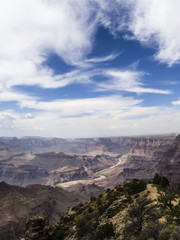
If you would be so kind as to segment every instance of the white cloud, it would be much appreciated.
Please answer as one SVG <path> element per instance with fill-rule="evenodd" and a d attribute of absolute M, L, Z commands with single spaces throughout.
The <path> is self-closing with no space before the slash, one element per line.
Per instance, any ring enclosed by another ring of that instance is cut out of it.
<path fill-rule="evenodd" d="M 154 0 L 150 1 L 146 0 L 142 2 L 137 0 L 133 1 L 116 0 L 108 2 L 104 0 L 86 0 L 82 1 L 78 0 L 64 0 L 58 1 L 54 0 L 50 1 L 42 0 L 37 1 L 27 0 L 26 3 L 22 0 L 7 0 L 1 3 L 0 14 L 0 47 L 0 90 L 9 91 L 13 86 L 20 85 L 37 85 L 44 88 L 54 88 L 63 87 L 73 83 L 90 83 L 91 79 L 87 75 L 89 74 L 87 68 L 92 67 L 90 64 L 113 60 L 119 54 L 113 53 L 107 56 L 87 59 L 88 52 L 89 54 L 93 46 L 95 33 L 99 25 L 101 24 L 108 28 L 113 33 L 121 31 L 124 24 L 124 18 L 127 19 L 122 10 L 128 7 L 128 11 L 132 17 L 127 27 L 139 41 L 148 43 L 152 38 L 158 43 L 159 49 L 157 56 L 161 61 L 166 61 L 163 55 L 172 60 L 167 60 L 171 64 L 178 61 L 179 43 L 180 36 L 177 30 L 179 26 L 179 21 L 173 20 L 174 18 L 169 18 L 171 12 L 175 9 L 174 17 L 178 15 L 178 1 L 170 2 L 165 0 L 162 6 Z M 54 76 L 53 70 L 42 65 L 51 50 L 59 55 L 66 63 L 80 67 L 80 69 L 61 75 Z M 142 88 L 135 89 L 141 93 Z M 143 92 L 152 92 L 152 89 Z M 177 59 L 171 59 L 172 57 Z"/>
<path fill-rule="evenodd" d="M 178 101 L 173 101 L 172 104 L 176 106 L 176 105 L 180 105 L 180 100 L 176 100 Z"/>
<path fill-rule="evenodd" d="M 136 100 L 132 98 L 129 97 L 125 98 L 122 97 L 117 95 L 113 96 L 103 97 L 81 99 L 67 100 L 66 99 L 58 100 L 50 102 L 30 101 L 24 101 L 20 102 L 20 107 L 25 108 L 29 108 L 38 110 L 49 111 L 47 112 L 53 111 L 57 112 L 61 117 L 66 116 L 66 117 L 71 116 L 83 115 L 90 114 L 95 115 L 102 114 L 102 116 L 113 112 L 127 110 L 125 109 L 136 105 L 142 102 L 141 100 Z"/>
<path fill-rule="evenodd" d="M 33 119 L 34 117 L 31 113 L 27 113 L 25 116 L 25 118 L 29 119 Z"/>
<path fill-rule="evenodd" d="M 37 62 L 41 61 L 42 51 L 47 50 L 54 50 L 68 62 L 73 63 L 83 57 L 84 51 L 90 51 L 91 47 L 91 37 L 94 31 L 93 26 L 94 28 L 93 22 L 96 20 L 90 19 L 94 10 L 90 8 L 90 4 L 89 1 L 68 0 L 54 1 L 56 0 L 50 1 L 41 0 L 37 1 L 27 0 L 26 3 L 22 0 L 7 0 L 1 4 L 0 24 L 1 34 L 1 38 L 0 42 L 3 47 L 1 50 L 1 55 L 7 57 L 7 55 L 17 58 L 22 58 L 33 59 L 37 56 Z"/>
<path fill-rule="evenodd" d="M 110 61 L 114 60 L 117 56 L 118 56 L 120 55 L 116 53 L 112 53 L 108 55 L 107 56 L 94 58 L 86 59 L 85 62 L 96 63 Z"/>
<path fill-rule="evenodd" d="M 136 71 L 124 70 L 126 71 L 115 70 L 111 69 L 104 72 L 104 75 L 109 78 L 109 80 L 105 82 L 101 82 L 97 83 L 96 87 L 96 91 L 124 91 L 140 93 L 148 93 L 165 94 L 169 94 L 172 92 L 168 90 L 164 90 L 149 88 L 145 88 L 147 87 L 143 86 L 141 79 L 144 74 L 145 76 L 145 73 Z"/>
<path fill-rule="evenodd" d="M 35 99 L 35 98 L 29 95 L 20 93 L 13 91 L 5 90 L 4 92 L 4 90 L 0 92 L 0 100 L 1 102 L 12 101 L 16 101 L 18 102 L 31 100 Z"/>
<path fill-rule="evenodd" d="M 13 86 L 20 85 L 38 85 L 44 88 L 55 88 L 62 87 L 75 82 L 85 83 L 87 79 L 79 79 L 77 76 L 78 72 L 74 71 L 65 75 L 55 76 L 54 75 L 52 70 L 42 65 L 50 52 L 54 52 L 60 56 L 63 60 L 69 64 L 74 65 L 80 64 L 83 60 L 86 54 L 90 53 L 92 46 L 92 39 L 97 26 L 97 21 L 95 10 L 91 5 L 91 1 L 66 0 L 58 1 L 54 0 L 52 1 L 40 0 L 36 1 L 28 0 L 25 2 L 22 0 L 9 0 L 2 2 L 0 10 L 0 47 L 0 90 L 9 91 Z M 91 16 L 95 14 L 93 19 Z"/>
<path fill-rule="evenodd" d="M 16 118 L 15 115 L 9 112 L 0 112 L 0 128 L 5 129 L 10 129 L 14 127 L 14 122 Z"/>
<path fill-rule="evenodd" d="M 37 112 L 20 115 L 11 111 L 0 112 L 0 120 L 1 134 L 12 134 L 12 127 L 14 135 L 42 135 L 42 131 L 47 136 L 72 137 L 105 135 L 107 130 L 107 135 L 138 134 L 149 132 L 153 129 L 159 131 L 174 131 L 178 129 L 180 117 L 178 111 L 157 107 L 144 108 L 140 105 L 142 101 L 131 98 L 124 98 L 120 96 L 113 96 L 71 100 L 57 100 L 50 102 L 43 102 L 38 98 L 17 92 L 13 87 L 19 85 L 37 85 L 43 88 L 55 88 L 64 87 L 72 83 L 91 84 L 92 89 L 94 85 L 98 91 L 124 91 L 140 93 L 153 93 L 170 94 L 169 90 L 151 89 L 142 84 L 144 73 L 133 70 L 122 71 L 118 69 L 108 69 L 94 68 L 95 64 L 110 61 L 116 58 L 118 54 L 112 53 L 108 56 L 87 58 L 93 47 L 95 33 L 99 25 L 103 25 L 110 30 L 112 34 L 122 35 L 130 31 L 134 38 L 149 46 L 157 47 L 156 60 L 172 65 L 179 62 L 180 56 L 180 29 L 179 14 L 180 4 L 178 0 L 163 0 L 163 3 L 156 0 L 116 0 L 112 1 L 100 0 L 25 0 L 7 0 L 1 2 L 0 17 L 0 101 L 17 101 L 21 108 L 34 108 Z M 60 75 L 54 75 L 53 70 L 43 64 L 50 52 L 54 52 L 68 64 L 74 66 L 76 70 Z M 109 80 L 99 83 L 95 82 L 95 77 L 100 75 Z M 180 101 L 174 101 L 173 105 L 178 105 Z M 137 117 L 141 119 L 131 119 Z M 129 15 L 125 15 L 128 11 Z"/>
<path fill-rule="evenodd" d="M 127 0 L 126 3 L 129 10 L 128 12 L 129 16 L 129 21 L 127 22 L 122 26 L 122 23 L 118 24 L 121 25 L 120 30 L 128 27 L 134 38 L 138 40 L 143 44 L 146 44 L 151 47 L 157 48 L 157 52 L 155 55 L 156 60 L 161 62 L 166 63 L 170 66 L 174 64 L 179 63 L 180 59 L 180 23 L 179 19 L 180 13 L 180 0 L 165 0 L 161 1 L 153 0 Z M 122 3 L 123 5 L 125 1 L 117 1 Z M 127 21 L 127 17 L 125 20 Z"/>
<path fill-rule="evenodd" d="M 131 135 L 154 134 L 170 133 L 175 132 L 179 132 L 179 128 L 180 116 L 179 110 L 175 108 L 169 108 L 164 106 L 150 107 L 143 107 L 137 103 L 137 105 L 131 106 L 125 108 L 117 107 L 111 110 L 110 108 L 107 109 L 103 108 L 98 113 L 95 108 L 92 115 L 74 116 L 70 116 L 71 109 L 67 112 L 63 112 L 70 115 L 66 117 L 60 117 L 59 112 L 57 111 L 50 111 L 38 112 L 34 113 L 35 117 L 32 119 L 28 119 L 20 115 L 14 120 L 13 134 L 18 136 L 29 135 L 29 136 L 38 135 L 48 137 L 87 137 L 110 136 Z M 8 135 L 11 136 L 13 131 L 11 130 Z"/>

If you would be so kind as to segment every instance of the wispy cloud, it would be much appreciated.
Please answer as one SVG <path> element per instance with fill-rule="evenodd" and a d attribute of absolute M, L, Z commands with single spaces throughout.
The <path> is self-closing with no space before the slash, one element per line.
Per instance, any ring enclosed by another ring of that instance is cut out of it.
<path fill-rule="evenodd" d="M 109 61 L 111 61 L 118 57 L 120 54 L 121 53 L 112 53 L 108 55 L 107 56 L 94 58 L 86 59 L 85 62 L 96 63 L 104 62 Z"/>
<path fill-rule="evenodd" d="M 176 106 L 180 105 L 180 100 L 176 100 L 178 101 L 172 101 L 172 104 Z"/>
<path fill-rule="evenodd" d="M 0 94 L 0 100 L 1 102 L 14 101 L 18 102 L 31 100 L 36 99 L 36 100 L 38 99 L 27 94 L 17 93 L 19 92 L 4 90 L 6 91 L 1 91 Z"/>
<path fill-rule="evenodd" d="M 109 80 L 102 82 L 97 83 L 96 86 L 96 91 L 123 91 L 139 93 L 147 93 L 166 94 L 171 94 L 171 91 L 169 90 L 162 90 L 158 89 L 148 88 L 144 86 L 141 79 L 145 74 L 144 72 L 134 71 L 128 70 L 122 71 L 124 70 L 115 70 L 111 69 L 104 72 L 104 74 Z"/>
<path fill-rule="evenodd" d="M 179 18 L 180 4 L 178 0 L 165 0 L 161 1 L 151 0 L 116 0 L 112 1 L 100 0 L 72 0 L 50 1 L 40 0 L 36 1 L 28 0 L 7 0 L 1 2 L 0 15 L 0 102 L 15 101 L 26 113 L 20 113 L 10 110 L 0 112 L 0 122 L 1 134 L 11 134 L 14 128 L 14 135 L 39 135 L 43 132 L 47 136 L 53 136 L 75 137 L 80 136 L 103 136 L 105 131 L 110 135 L 132 134 L 150 132 L 153 124 L 154 131 L 178 130 L 180 118 L 178 111 L 164 107 L 150 107 L 146 108 L 141 106 L 142 100 L 114 95 L 114 92 L 123 92 L 170 94 L 171 90 L 154 89 L 143 84 L 143 77 L 147 74 L 133 68 L 126 70 L 112 69 L 108 64 L 120 55 L 115 52 L 105 56 L 88 58 L 94 43 L 95 34 L 99 26 L 104 26 L 112 34 L 117 37 L 130 36 L 139 42 L 155 49 L 155 57 L 157 61 L 166 63 L 170 66 L 180 62 L 180 34 L 178 30 L 180 26 Z M 93 89 L 100 92 L 110 92 L 111 96 L 101 96 L 94 98 L 72 99 L 65 99 L 43 102 L 38 96 L 17 92 L 14 87 L 19 85 L 32 86 L 37 86 L 48 89 L 62 88 L 74 83 L 81 84 L 88 84 Z M 74 70 L 63 74 L 55 75 L 53 69 L 43 65 L 51 52 L 55 53 L 68 65 L 74 66 Z M 180 104 L 179 100 L 172 102 L 173 107 Z M 130 119 L 141 116 L 140 120 Z M 97 80 L 99 76 L 101 76 L 101 81 Z M 36 111 L 31 114 L 31 109 Z M 106 63 L 106 69 L 102 66 Z"/>
<path fill-rule="evenodd" d="M 153 39 L 158 45 L 158 51 L 156 58 L 171 65 L 179 61 L 180 53 L 179 43 L 180 37 L 178 32 L 179 22 L 176 17 L 179 17 L 179 4 L 177 0 L 173 0 L 173 4 L 166 0 L 161 4 L 154 0 L 152 1 L 147 0 L 142 3 L 138 0 L 132 1 L 116 0 L 112 2 L 108 2 L 104 0 L 78 1 L 80 0 L 44 1 L 45 0 L 33 1 L 27 0 L 25 5 L 23 0 L 12 1 L 8 0 L 2 3 L 0 11 L 0 44 L 1 48 L 0 53 L 0 89 L 7 90 L 16 85 L 37 85 L 44 88 L 54 88 L 63 87 L 73 83 L 88 83 L 89 78 L 83 78 L 83 74 L 82 70 L 77 70 L 85 64 L 85 68 L 93 67 L 90 64 L 101 63 L 111 61 L 117 57 L 119 53 L 112 53 L 106 56 L 87 59 L 88 54 L 92 51 L 95 33 L 99 25 L 103 25 L 107 28 L 114 34 L 123 35 L 122 30 L 131 31 L 134 37 L 143 43 L 149 44 Z M 54 52 L 63 59 L 66 63 L 77 67 L 76 71 L 71 72 L 64 75 L 54 76 L 53 70 L 42 65 L 50 51 Z M 125 25 L 124 20 L 127 12 L 131 16 Z M 173 19 L 169 17 L 173 11 Z M 142 88 L 137 89 L 137 91 L 141 92 Z M 101 89 L 106 88 L 105 84 Z M 129 9 L 124 12 L 123 9 Z"/>
<path fill-rule="evenodd" d="M 20 106 L 24 108 L 28 108 L 46 111 L 58 111 L 59 116 L 68 116 L 84 114 L 91 114 L 93 115 L 97 113 L 108 113 L 110 109 L 110 111 L 121 110 L 121 111 L 126 109 L 127 107 L 131 107 L 136 105 L 142 102 L 142 100 L 138 100 L 128 97 L 130 98 L 124 98 L 118 95 L 111 95 L 113 96 L 101 97 L 93 98 L 73 99 L 74 100 L 67 99 L 57 100 L 49 102 L 33 101 L 24 101 L 20 102 Z"/>

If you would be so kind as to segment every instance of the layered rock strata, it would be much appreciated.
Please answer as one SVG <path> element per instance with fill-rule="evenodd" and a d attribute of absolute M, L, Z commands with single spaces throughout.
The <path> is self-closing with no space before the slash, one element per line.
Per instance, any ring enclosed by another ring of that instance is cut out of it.
<path fill-rule="evenodd" d="M 161 176 L 166 176 L 169 180 L 169 181 L 173 182 L 180 183 L 180 135 L 178 136 L 177 136 L 172 145 L 162 156 L 160 159 L 158 168 L 157 173 L 158 171 Z"/>

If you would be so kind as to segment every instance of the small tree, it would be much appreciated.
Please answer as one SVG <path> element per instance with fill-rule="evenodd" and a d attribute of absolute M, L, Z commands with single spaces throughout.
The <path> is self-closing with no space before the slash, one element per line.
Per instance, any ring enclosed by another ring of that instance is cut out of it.
<path fill-rule="evenodd" d="M 146 239 L 151 240 L 149 239 L 155 240 L 159 240 L 159 234 L 163 227 L 163 224 L 161 224 L 157 221 L 155 222 L 150 221 L 150 223 L 149 221 L 143 230 L 138 240 L 148 240 Z"/>
<path fill-rule="evenodd" d="M 164 176 L 161 177 L 161 175 L 160 177 L 158 173 L 157 172 L 154 176 L 153 181 L 152 179 L 152 183 L 160 186 L 163 188 L 167 187 L 168 185 L 169 187 L 169 180 Z"/>
<path fill-rule="evenodd" d="M 153 184 L 160 185 L 161 178 L 157 172 L 154 176 L 153 180 L 152 181 Z"/>
<path fill-rule="evenodd" d="M 127 213 L 127 223 L 125 228 L 124 229 L 124 239 L 129 239 L 131 235 L 132 236 L 139 236 L 145 223 L 147 224 L 149 221 L 153 221 L 157 220 L 157 217 L 155 213 L 156 205 L 150 203 L 152 203 L 153 202 L 145 197 L 141 197 L 143 198 L 139 198 L 135 201 L 137 202 L 131 206 Z"/>
<path fill-rule="evenodd" d="M 163 208 L 167 209 L 172 211 L 174 206 L 173 203 L 173 202 L 176 198 L 178 193 L 178 190 L 177 185 L 173 184 L 170 184 L 166 189 L 163 193 L 163 191 L 159 191 L 159 195 L 158 200 L 162 205 Z"/>
<path fill-rule="evenodd" d="M 165 177 L 163 175 L 160 179 L 160 186 L 164 188 L 168 186 L 169 186 L 169 180 Z"/>
<path fill-rule="evenodd" d="M 87 217 L 83 217 L 81 218 L 77 221 L 76 226 L 77 237 L 81 238 L 82 236 L 88 233 L 91 227 L 89 223 L 89 218 Z"/>
<path fill-rule="evenodd" d="M 176 224 L 179 225 L 180 225 L 180 200 L 179 203 L 175 206 L 174 207 L 170 215 L 171 217 L 171 221 Z"/>

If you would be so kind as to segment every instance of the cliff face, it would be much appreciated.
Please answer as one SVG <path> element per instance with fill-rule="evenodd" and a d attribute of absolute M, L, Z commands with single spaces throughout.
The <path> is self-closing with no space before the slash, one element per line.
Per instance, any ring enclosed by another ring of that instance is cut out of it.
<path fill-rule="evenodd" d="M 32 216 L 40 215 L 45 217 L 50 224 L 54 224 L 67 212 L 68 208 L 79 204 L 83 202 L 89 201 L 91 196 L 97 196 L 105 190 L 96 186 L 97 185 L 79 186 L 78 191 L 68 192 L 62 189 L 62 188 L 46 186 L 38 184 L 30 185 L 26 187 L 14 186 L 7 184 L 4 182 L 0 182 L 0 240 L 18 240 L 21 235 L 22 237 L 24 227 L 26 220 Z M 40 238 L 34 238 L 37 239 L 42 239 Z M 40 221 L 42 223 L 41 218 Z"/>
<path fill-rule="evenodd" d="M 174 138 L 172 137 L 117 137 L 113 138 L 100 138 L 97 142 L 97 147 L 100 146 L 105 151 L 109 152 L 113 152 L 121 154 L 128 154 L 126 153 L 141 155 L 152 155 L 161 153 L 167 149 L 171 145 Z"/>
<path fill-rule="evenodd" d="M 16 138 L 11 140 L 7 139 L 8 143 L 0 143 L 0 181 L 4 181 L 10 184 L 14 184 L 22 186 L 26 186 L 29 184 L 45 184 L 54 186 L 60 183 L 85 180 L 87 184 L 95 182 L 100 186 L 113 186 L 125 180 L 137 177 L 145 179 L 150 179 L 153 177 L 159 157 L 170 147 L 173 141 L 173 137 L 116 137 L 114 138 L 82 139 L 77 140 L 48 139 L 50 140 L 38 139 L 25 139 L 23 144 L 30 149 L 37 144 L 37 148 L 41 147 L 41 150 L 47 146 L 47 150 L 54 143 L 56 147 L 59 146 L 63 147 L 66 141 L 67 146 L 63 150 L 73 149 L 77 152 L 82 150 L 82 148 L 88 152 L 88 155 L 80 155 L 60 152 L 38 153 L 26 152 L 22 153 L 17 151 L 17 146 L 21 146 L 22 139 L 20 140 Z M 110 180 L 111 178 L 116 176 L 116 182 Z"/>
<path fill-rule="evenodd" d="M 53 186 L 64 182 L 93 178 L 96 173 L 97 172 L 113 165 L 117 163 L 117 157 L 113 157 L 104 155 L 91 156 L 60 153 L 53 153 L 33 154 L 29 153 L 19 154 L 14 153 L 14 155 L 12 154 L 7 158 L 6 154 L 0 151 L 0 155 L 4 156 L 4 160 L 0 160 L 0 181 L 4 181 L 10 184 L 22 186 L 26 186 L 30 184 L 44 184 Z"/>
<path fill-rule="evenodd" d="M 74 139 L 68 140 L 57 138 L 48 139 L 44 138 L 20 138 L 22 139 L 14 138 L 0 138 L 0 144 L 3 143 L 7 144 L 13 148 L 14 150 L 18 152 L 31 151 L 36 153 L 59 152 L 81 154 L 85 154 L 94 152 L 102 154 L 104 152 L 112 152 L 122 154 L 126 154 L 130 151 L 136 151 L 133 153 L 140 153 L 151 154 L 157 150 L 162 150 L 172 143 L 173 136 L 165 137 L 160 136 L 155 137 L 119 137 L 101 138 L 79 139 Z"/>
<path fill-rule="evenodd" d="M 26 219 L 34 215 L 42 215 L 46 217 L 49 222 L 54 223 L 67 211 L 68 207 L 75 205 L 81 201 L 75 195 L 64 190 L 59 188 L 54 188 L 49 186 L 37 185 L 29 185 L 28 187 L 24 188 L 16 186 L 12 186 L 2 182 L 0 184 L 0 238 L 2 240 L 14 240 L 19 239 L 19 237 L 22 233 L 23 229 Z"/>
<path fill-rule="evenodd" d="M 178 136 L 177 136 L 172 145 L 162 156 L 160 159 L 158 169 L 159 174 L 162 176 L 166 176 L 170 181 L 179 183 L 180 181 L 180 135 Z"/>

